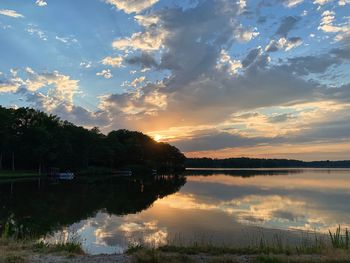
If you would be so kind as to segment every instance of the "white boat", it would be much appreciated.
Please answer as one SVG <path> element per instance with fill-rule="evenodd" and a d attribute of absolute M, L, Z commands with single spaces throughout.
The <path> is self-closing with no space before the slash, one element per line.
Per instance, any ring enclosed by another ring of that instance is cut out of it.
<path fill-rule="evenodd" d="M 58 173 L 54 176 L 57 177 L 58 179 L 65 180 L 70 180 L 74 179 L 75 175 L 74 177 L 74 173 L 70 172 L 62 172 Z"/>

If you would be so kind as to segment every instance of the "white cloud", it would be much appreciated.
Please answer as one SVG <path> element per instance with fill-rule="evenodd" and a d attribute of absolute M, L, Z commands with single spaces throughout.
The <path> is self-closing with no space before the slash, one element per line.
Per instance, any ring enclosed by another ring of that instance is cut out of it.
<path fill-rule="evenodd" d="M 113 5 L 118 9 L 122 10 L 126 13 L 130 14 L 131 13 L 139 13 L 146 9 L 150 8 L 153 5 L 159 1 L 160 0 L 106 0 L 106 3 Z"/>
<path fill-rule="evenodd" d="M 302 3 L 304 0 L 284 0 L 285 5 L 291 8 L 292 7 L 294 7 Z"/>
<path fill-rule="evenodd" d="M 42 40 L 47 41 L 47 37 L 44 31 L 43 31 L 39 29 L 35 26 L 30 24 L 26 30 L 30 35 L 34 35 L 41 39 Z"/>
<path fill-rule="evenodd" d="M 159 17 L 158 17 L 155 15 L 146 15 L 148 16 L 140 15 L 135 15 L 134 18 L 137 23 L 141 25 L 146 27 L 149 26 L 157 24 L 159 21 Z"/>
<path fill-rule="evenodd" d="M 319 26 L 318 29 L 323 31 L 327 33 L 336 33 L 335 39 L 336 41 L 340 41 L 349 36 L 350 36 L 350 20 L 344 23 L 336 25 L 334 24 L 335 20 L 335 13 L 336 12 L 327 10 L 322 13 L 322 18 Z"/>
<path fill-rule="evenodd" d="M 65 44 L 76 43 L 79 41 L 76 38 L 72 37 L 63 37 L 55 36 L 55 39 Z"/>
<path fill-rule="evenodd" d="M 46 2 L 43 0 L 36 0 L 36 5 L 41 6 L 39 7 L 47 6 L 47 2 Z"/>
<path fill-rule="evenodd" d="M 124 50 L 131 49 L 148 51 L 152 51 L 160 49 L 167 34 L 167 32 L 159 30 L 152 30 L 154 31 L 139 32 L 135 33 L 129 38 L 120 39 L 116 40 L 112 43 L 112 47 L 115 49 Z"/>
<path fill-rule="evenodd" d="M 102 76 L 107 79 L 109 79 L 113 77 L 112 72 L 111 74 L 110 69 L 104 69 L 100 72 L 97 72 L 96 75 L 98 76 Z"/>
<path fill-rule="evenodd" d="M 217 66 L 218 69 L 223 69 L 227 70 L 229 74 L 236 74 L 238 69 L 242 68 L 242 64 L 241 61 L 232 59 L 229 54 L 225 50 L 221 50 L 221 52 L 219 60 Z"/>
<path fill-rule="evenodd" d="M 296 37 L 287 39 L 283 37 L 278 40 L 279 41 L 273 40 L 272 39 L 266 47 L 264 51 L 271 52 L 277 51 L 282 49 L 286 51 L 288 51 L 296 47 L 300 46 L 303 42 L 301 39 L 301 38 Z"/>
<path fill-rule="evenodd" d="M 104 65 L 108 65 L 114 67 L 121 67 L 122 65 L 123 59 L 124 58 L 120 56 L 116 57 L 113 57 L 109 56 L 107 57 L 106 57 L 100 62 Z"/>
<path fill-rule="evenodd" d="M 246 0 L 238 0 L 237 3 L 239 7 L 240 11 L 241 14 L 244 10 L 245 10 L 247 5 Z"/>
<path fill-rule="evenodd" d="M 146 77 L 145 76 L 141 76 L 139 77 L 134 79 L 130 84 L 131 86 L 136 87 L 143 83 L 145 81 Z"/>
<path fill-rule="evenodd" d="M 341 6 L 343 6 L 347 4 L 350 4 L 350 0 L 339 0 L 338 4 Z"/>
<path fill-rule="evenodd" d="M 42 88 L 49 85 L 53 85 L 54 89 L 52 90 L 52 94 L 58 99 L 62 101 L 66 101 L 72 103 L 74 94 L 78 91 L 78 80 L 74 80 L 70 78 L 70 76 L 65 75 L 61 74 L 57 71 L 46 73 L 37 73 L 31 68 L 27 67 L 25 71 L 29 77 L 24 81 L 26 88 L 30 91 L 34 92 Z"/>
<path fill-rule="evenodd" d="M 320 5 L 324 5 L 335 1 L 336 0 L 316 0 L 312 3 Z M 343 6 L 350 3 L 350 0 L 339 0 L 338 3 L 338 5 Z"/>
<path fill-rule="evenodd" d="M 45 97 L 50 98 L 55 98 L 56 103 L 61 103 L 63 102 L 71 104 L 73 102 L 73 98 L 74 94 L 78 91 L 78 80 L 71 79 L 70 76 L 64 75 L 57 71 L 40 73 L 35 72 L 32 68 L 28 67 L 23 70 L 15 69 L 10 69 L 11 77 L 4 81 L 0 81 L 0 92 L 17 92 L 20 87 L 24 89 L 20 92 L 37 92 L 44 87 L 48 87 L 49 91 Z M 49 102 L 49 99 L 45 100 Z M 53 107 L 55 106 L 51 105 Z"/>
<path fill-rule="evenodd" d="M 237 40 L 244 42 L 248 42 L 256 37 L 260 34 L 257 30 L 257 28 L 251 29 L 244 29 L 241 25 L 237 30 L 235 36 Z"/>
<path fill-rule="evenodd" d="M 4 9 L 0 9 L 0 14 L 3 15 L 15 18 L 23 18 L 24 16 L 16 11 L 14 10 Z"/>
<path fill-rule="evenodd" d="M 88 62 L 80 62 L 79 66 L 80 65 L 82 67 L 87 68 L 91 68 L 92 64 L 92 62 L 90 61 L 86 61 Z"/>
<path fill-rule="evenodd" d="M 333 0 L 316 0 L 312 3 L 320 5 L 324 5 L 330 2 L 335 1 Z"/>
<path fill-rule="evenodd" d="M 0 81 L 0 94 L 3 93 L 13 93 L 17 91 L 19 87 L 19 85 L 18 84 L 14 82 L 6 83 L 1 83 Z"/>

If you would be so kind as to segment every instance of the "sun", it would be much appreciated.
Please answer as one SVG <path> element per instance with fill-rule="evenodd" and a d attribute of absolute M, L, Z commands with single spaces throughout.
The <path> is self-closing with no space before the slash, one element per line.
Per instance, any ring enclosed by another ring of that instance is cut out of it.
<path fill-rule="evenodd" d="M 158 134 L 157 134 L 154 136 L 154 140 L 158 142 L 162 139 L 162 136 Z"/>

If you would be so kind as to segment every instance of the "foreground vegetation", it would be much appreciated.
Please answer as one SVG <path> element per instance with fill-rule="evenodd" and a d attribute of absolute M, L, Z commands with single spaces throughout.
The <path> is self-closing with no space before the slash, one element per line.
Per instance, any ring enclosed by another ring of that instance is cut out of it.
<path fill-rule="evenodd" d="M 139 244 L 131 245 L 126 251 L 123 257 L 116 261 L 116 255 L 94 256 L 85 255 L 80 240 L 75 238 L 53 244 L 43 243 L 45 242 L 18 241 L 11 239 L 0 239 L 0 262 L 11 262 L 15 263 L 24 262 L 35 262 L 36 255 L 44 255 L 44 259 L 50 261 L 50 255 L 57 255 L 61 257 L 62 261 L 57 261 L 57 257 L 55 262 L 106 262 L 159 263 L 163 262 L 170 263 L 181 263 L 186 262 L 190 263 L 203 262 L 241 263 L 245 262 L 258 263 L 293 263 L 306 262 L 343 263 L 350 262 L 350 255 L 348 234 L 348 230 L 342 231 L 340 227 L 334 233 L 330 232 L 330 239 L 320 239 L 316 237 L 311 241 L 306 242 L 303 240 L 295 246 L 288 244 L 283 244 L 280 238 L 276 238 L 270 242 L 261 239 L 258 246 L 240 247 L 231 247 L 196 244 L 184 246 L 168 245 L 155 248 L 148 248 Z"/>
<path fill-rule="evenodd" d="M 46 172 L 51 167 L 61 168 L 61 170 L 86 171 L 104 168 L 109 170 L 130 167 L 147 167 L 151 169 L 170 170 L 183 169 L 185 157 L 177 148 L 166 143 L 158 143 L 148 136 L 139 132 L 124 130 L 112 131 L 106 135 L 102 134 L 97 127 L 89 130 L 75 125 L 67 121 L 62 121 L 58 117 L 28 108 L 8 109 L 0 106 L 0 170 L 23 170 L 36 171 L 40 174 Z"/>
<path fill-rule="evenodd" d="M 1 238 L 0 241 L 0 263 L 4 262 L 13 263 L 28 262 L 29 258 L 34 255 L 39 254 L 41 255 L 46 254 L 53 254 L 60 255 L 66 257 L 70 257 L 80 255 L 84 255 L 84 252 L 82 248 L 81 243 L 68 241 L 69 242 L 60 242 L 53 244 L 29 240 L 17 240 L 13 239 Z"/>
<path fill-rule="evenodd" d="M 167 245 L 156 248 L 148 248 L 138 244 L 130 246 L 126 253 L 133 255 L 135 262 L 207 262 L 250 262 L 273 263 L 296 262 L 350 262 L 349 237 L 349 233 L 347 229 L 343 231 L 339 225 L 334 233 L 329 230 L 329 236 L 315 234 L 311 236 L 301 238 L 295 245 L 287 242 L 283 242 L 282 236 L 276 234 L 273 239 L 268 241 L 262 238 L 255 245 L 240 247 L 224 246 L 217 246 L 210 244 L 196 243 L 185 245 Z"/>

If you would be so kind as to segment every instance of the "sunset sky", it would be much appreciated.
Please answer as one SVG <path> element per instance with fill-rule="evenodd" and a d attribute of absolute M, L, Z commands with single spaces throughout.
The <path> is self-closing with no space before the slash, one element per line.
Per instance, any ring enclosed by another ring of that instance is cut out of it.
<path fill-rule="evenodd" d="M 186 156 L 292 158 L 308 160 L 334 159 L 350 159 L 350 0 L 120 0 L 1 0 L 0 5 L 0 105 L 8 107 L 28 106 L 55 114 L 76 124 L 91 128 L 98 125 L 103 133 L 122 128 L 141 131 L 160 141 L 170 142 L 184 152 Z"/>

